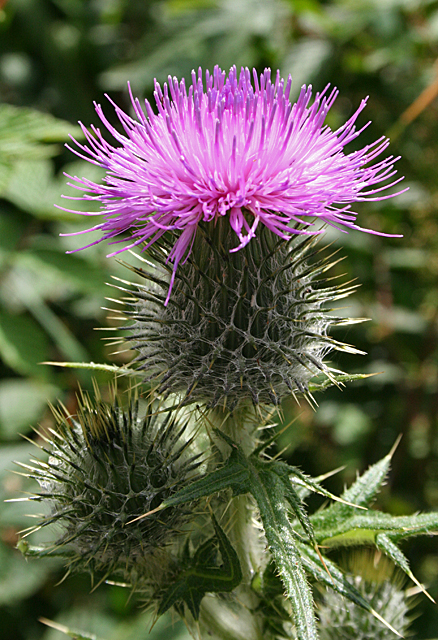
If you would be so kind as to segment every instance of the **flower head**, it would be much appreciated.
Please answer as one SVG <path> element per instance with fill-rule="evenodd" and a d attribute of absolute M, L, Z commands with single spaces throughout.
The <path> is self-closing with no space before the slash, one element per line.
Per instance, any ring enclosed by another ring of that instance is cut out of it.
<path fill-rule="evenodd" d="M 138 99 L 131 96 L 135 119 L 114 105 L 125 134 L 120 133 L 107 120 L 99 104 L 95 107 L 102 122 L 118 143 L 110 146 L 97 127 L 91 126 L 91 132 L 81 125 L 87 142 L 83 145 L 76 141 L 75 154 L 107 170 L 102 185 L 75 176 L 73 186 L 85 192 L 81 199 L 101 202 L 102 208 L 101 213 L 105 219 L 91 229 L 104 232 L 101 240 L 114 238 L 131 229 L 132 239 L 119 252 L 142 243 L 149 246 L 170 230 L 177 232 L 177 239 L 167 258 L 173 265 L 173 277 L 178 264 L 188 257 L 200 222 L 215 222 L 226 215 L 237 239 L 229 251 L 240 250 L 253 238 L 260 223 L 282 238 L 288 238 L 291 234 L 319 232 L 313 225 L 317 219 L 334 226 L 358 229 L 355 213 L 350 209 L 351 203 L 371 199 L 390 198 L 393 194 L 379 195 L 402 178 L 387 184 L 395 174 L 393 156 L 371 164 L 388 146 L 389 140 L 381 138 L 359 150 L 346 155 L 343 148 L 361 133 L 354 124 L 367 103 L 365 99 L 348 121 L 335 131 L 323 123 L 338 94 L 337 90 L 328 86 L 311 101 L 312 87 L 302 86 L 297 103 L 290 103 L 291 76 L 284 82 L 278 71 L 274 82 L 268 69 L 259 77 L 255 71 L 231 69 L 228 75 L 216 66 L 212 75 L 207 70 L 204 88 L 201 71 L 192 73 L 192 84 L 187 91 L 184 80 L 170 79 L 162 87 L 155 82 L 156 114 L 147 100 L 143 111 Z"/>
<path fill-rule="evenodd" d="M 130 332 L 130 343 L 139 352 L 135 361 L 160 392 L 181 394 L 182 403 L 206 402 L 209 407 L 226 406 L 231 412 L 239 403 L 278 404 L 288 395 L 303 395 L 313 402 L 309 384 L 313 377 L 321 374 L 333 383 L 337 375 L 343 373 L 326 363 L 325 358 L 334 351 L 361 353 L 352 346 L 338 341 L 329 335 L 331 328 L 361 321 L 333 315 L 333 302 L 348 296 L 357 287 L 350 285 L 335 284 L 327 272 L 339 259 L 321 255 L 317 246 L 318 236 L 294 236 L 288 241 L 282 240 L 263 225 L 258 231 L 257 237 L 241 250 L 230 255 L 228 251 L 234 232 L 223 216 L 214 226 L 201 221 L 190 256 L 178 270 L 169 304 L 165 304 L 169 273 L 172 269 L 166 259 L 172 245 L 172 233 L 149 249 L 154 265 L 140 256 L 140 268 L 130 267 L 143 280 L 127 290 L 125 279 L 118 288 L 133 294 L 127 298 L 120 320 L 132 319 L 133 323 L 124 328 Z"/>
<path fill-rule="evenodd" d="M 148 400 L 140 406 L 134 398 L 125 409 L 113 388 L 110 402 L 103 402 L 97 389 L 94 398 L 83 392 L 78 398 L 77 416 L 71 416 L 62 408 L 53 410 L 57 428 L 49 437 L 39 434 L 49 444 L 46 450 L 50 455 L 48 462 L 34 461 L 35 467 L 27 467 L 41 486 L 41 492 L 31 498 L 49 506 L 51 511 L 44 516 L 35 529 L 58 524 L 57 530 L 53 530 L 54 539 L 42 555 L 52 548 L 69 558 L 69 568 L 91 572 L 104 571 L 108 574 L 119 571 L 130 580 L 133 572 L 142 569 L 146 576 L 154 566 L 158 557 L 163 562 L 162 550 L 174 542 L 179 532 L 193 519 L 191 510 L 184 507 L 171 508 L 163 515 L 153 514 L 148 518 L 131 523 L 197 477 L 196 470 L 200 464 L 199 454 L 193 454 L 192 439 L 187 434 L 189 420 L 183 420 L 171 411 L 162 411 L 155 401 Z"/>

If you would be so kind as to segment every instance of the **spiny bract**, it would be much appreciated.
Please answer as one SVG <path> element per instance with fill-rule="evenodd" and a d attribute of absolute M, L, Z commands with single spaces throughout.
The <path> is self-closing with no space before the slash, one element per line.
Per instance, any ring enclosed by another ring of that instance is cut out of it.
<path fill-rule="evenodd" d="M 143 564 L 143 573 L 148 574 L 148 565 L 157 564 L 153 556 L 159 556 L 164 547 L 169 544 L 191 517 L 188 509 L 184 507 L 171 508 L 130 524 L 131 521 L 156 507 L 193 478 L 200 463 L 198 456 L 189 453 L 191 439 L 186 437 L 187 421 L 181 422 L 175 412 L 165 411 L 160 413 L 158 403 L 132 401 L 125 410 L 115 395 L 108 404 L 98 397 L 94 400 L 82 392 L 76 417 L 71 417 L 63 410 L 54 409 L 58 431 L 52 431 L 50 439 L 40 434 L 51 445 L 45 449 L 50 455 L 48 463 L 40 462 L 37 468 L 25 467 L 38 482 L 43 490 L 33 498 L 50 505 L 50 513 L 42 519 L 36 529 L 55 523 L 61 525 L 62 534 L 46 549 L 69 555 L 69 567 L 80 570 L 103 571 L 107 574 L 123 571 L 127 577 Z"/>
<path fill-rule="evenodd" d="M 146 269 L 131 268 L 147 282 L 134 285 L 133 299 L 127 301 L 125 315 L 135 321 L 130 327 L 132 345 L 138 352 L 137 365 L 156 376 L 160 392 L 183 393 L 183 402 L 204 401 L 211 407 L 224 402 L 231 410 L 241 401 L 278 404 L 289 393 L 308 394 L 308 381 L 320 372 L 332 379 L 337 371 L 323 362 L 324 357 L 333 350 L 357 351 L 351 346 L 339 342 L 327 335 L 331 326 L 352 323 L 354 320 L 330 316 L 327 304 L 346 296 L 353 290 L 352 286 L 328 285 L 327 271 L 334 263 L 320 256 L 312 264 L 306 261 L 319 252 L 315 247 L 316 239 L 297 235 L 286 242 L 264 227 L 259 230 L 258 236 L 238 252 L 229 253 L 233 232 L 227 222 L 221 219 L 215 224 L 201 224 L 188 260 L 178 269 L 172 295 L 167 306 L 165 302 L 171 268 L 168 262 L 168 248 L 162 239 L 160 248 L 157 243 L 148 249 L 155 264 L 142 261 Z"/>

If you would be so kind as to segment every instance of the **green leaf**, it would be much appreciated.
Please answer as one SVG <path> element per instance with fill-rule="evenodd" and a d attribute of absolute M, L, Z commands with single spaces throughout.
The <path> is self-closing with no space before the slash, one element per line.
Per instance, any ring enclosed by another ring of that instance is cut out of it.
<path fill-rule="evenodd" d="M 212 513 L 212 520 L 215 532 L 215 536 L 204 543 L 196 552 L 193 559 L 189 560 L 188 565 L 181 573 L 177 580 L 166 592 L 161 601 L 158 611 L 159 616 L 166 612 L 175 603 L 182 601 L 187 605 L 195 620 L 198 621 L 201 601 L 205 594 L 209 592 L 230 592 L 239 585 L 242 579 L 242 573 L 238 556 Z M 218 567 L 216 563 L 216 543 L 221 554 L 222 564 Z"/>
<path fill-rule="evenodd" d="M 313 479 L 303 473 L 298 468 L 278 462 L 275 465 L 277 469 L 281 466 L 280 465 L 284 466 L 287 471 L 287 477 L 291 476 L 291 480 L 298 483 L 301 487 L 306 489 L 307 495 L 313 492 L 321 495 L 334 501 L 347 506 L 350 508 L 361 508 L 361 505 L 354 503 L 350 503 L 336 496 L 322 487 L 319 482 L 337 471 L 331 472 L 330 474 L 326 474 L 317 479 Z M 296 493 L 303 499 L 306 494 L 301 491 Z"/>
<path fill-rule="evenodd" d="M 14 166 L 21 161 L 40 161 L 58 154 L 60 150 L 59 145 L 49 144 L 55 142 L 61 142 L 68 139 L 69 133 L 79 138 L 84 138 L 81 128 L 65 121 L 57 119 L 48 114 L 24 107 L 18 107 L 8 104 L 0 104 L 0 194 L 3 196 L 14 173 Z"/>
<path fill-rule="evenodd" d="M 3 379 L 0 383 L 0 433 L 3 439 L 12 439 L 16 438 L 20 430 L 28 431 L 30 425 L 36 423 L 41 417 L 47 405 L 47 401 L 52 401 L 57 397 L 59 390 L 57 387 L 33 380 L 13 378 L 11 379 Z"/>
<path fill-rule="evenodd" d="M 432 602 L 435 602 L 424 587 L 419 582 L 415 577 L 410 568 L 407 558 L 392 540 L 385 534 L 379 533 L 376 537 L 376 547 L 392 560 L 392 562 L 404 572 L 423 592 Z"/>
<path fill-rule="evenodd" d="M 349 583 L 344 574 L 335 563 L 324 557 L 325 567 L 317 552 L 307 545 L 303 544 L 298 541 L 297 545 L 300 552 L 303 565 L 311 576 L 317 581 L 333 589 L 353 602 L 367 610 L 371 609 L 369 604 L 355 587 Z"/>
<path fill-rule="evenodd" d="M 105 607 L 105 612 L 98 606 L 75 605 L 63 610 L 54 621 L 42 617 L 38 620 L 52 629 L 43 635 L 43 640 L 63 640 L 66 636 L 80 638 L 97 638 L 103 640 L 193 640 L 182 621 L 175 621 L 166 615 L 155 622 L 152 614 L 143 612 L 135 616 L 126 609 L 126 595 L 123 599 L 124 604 L 119 616 L 114 613 L 114 601 L 120 588 L 112 587 L 110 599 L 112 612 L 109 612 Z"/>
<path fill-rule="evenodd" d="M 250 492 L 256 500 L 271 553 L 286 590 L 287 597 L 291 600 L 298 640 L 315 640 L 317 635 L 312 595 L 298 553 L 292 528 L 287 514 L 286 499 L 299 511 L 301 521 L 306 522 L 301 506 L 298 510 L 299 499 L 291 486 L 287 475 L 281 462 L 278 473 L 275 469 L 275 463 L 261 461 L 256 458 L 246 458 L 241 449 L 223 433 L 216 429 L 219 435 L 231 446 L 232 450 L 228 460 L 222 468 L 207 475 L 163 502 L 157 510 L 198 499 L 226 488 L 231 488 L 235 496 Z M 309 533 L 313 542 L 310 524 Z"/>
<path fill-rule="evenodd" d="M 397 635 L 401 635 L 390 625 L 372 608 L 370 604 L 350 582 L 346 578 L 340 569 L 335 564 L 325 557 L 323 563 L 318 553 L 307 545 L 302 544 L 299 542 L 297 543 L 303 565 L 308 572 L 313 576 L 315 580 L 321 582 L 341 595 L 345 597 L 358 606 L 369 612 Z"/>
<path fill-rule="evenodd" d="M 438 513 L 416 514 L 409 516 L 393 516 L 389 514 L 371 510 L 361 515 L 356 515 L 342 519 L 338 522 L 329 522 L 324 528 L 319 521 L 317 526 L 314 521 L 314 515 L 310 518 L 314 526 L 315 536 L 319 544 L 326 546 L 347 546 L 365 544 L 375 544 L 377 535 L 384 532 L 393 541 L 397 542 L 406 538 L 424 534 L 438 534 Z"/>
<path fill-rule="evenodd" d="M 83 138 L 82 130 L 78 126 L 36 110 L 24 107 L 18 107 L 5 103 L 0 105 L 0 148 L 1 156 L 5 155 L 14 159 L 18 156 L 28 158 L 36 148 L 36 154 L 44 153 L 35 144 L 59 142 L 68 140 L 70 134 L 76 137 Z"/>
<path fill-rule="evenodd" d="M 12 315 L 3 310 L 0 314 L 0 354 L 8 366 L 15 371 L 25 375 L 30 374 L 40 378 L 47 376 L 47 370 L 38 364 L 47 359 L 49 347 L 47 338 L 45 334 L 38 324 L 30 317 L 26 315 Z"/>
<path fill-rule="evenodd" d="M 19 601 L 29 597 L 39 590 L 48 577 L 53 567 L 53 563 L 49 562 L 45 563 L 26 563 L 18 552 L 8 547 L 0 541 L 0 606 L 7 606 L 16 604 Z"/>
<path fill-rule="evenodd" d="M 438 514 L 424 514 L 398 517 L 377 511 L 358 511 L 356 505 L 363 508 L 370 503 L 386 479 L 396 444 L 387 456 L 367 470 L 342 496 L 343 502 L 332 505 L 308 518 L 298 494 L 293 488 L 290 478 L 294 477 L 308 489 L 324 493 L 320 486 L 293 467 L 281 462 L 261 460 L 255 456 L 246 457 L 238 446 L 224 434 L 216 431 L 230 445 L 232 452 L 223 467 L 207 475 L 164 502 L 158 509 L 191 501 L 228 488 L 232 489 L 235 496 L 248 492 L 253 495 L 258 507 L 271 554 L 292 605 L 298 637 L 303 639 L 316 638 L 312 598 L 304 570 L 308 570 L 317 579 L 322 581 L 372 613 L 383 622 L 381 618 L 343 576 L 342 572 L 327 560 L 321 559 L 316 545 L 327 546 L 374 545 L 383 551 L 419 585 L 409 568 L 406 559 L 394 543 L 409 536 L 438 533 Z M 294 531 L 293 525 L 304 532 L 311 546 L 301 543 L 298 531 Z M 297 519 L 296 524 L 290 522 L 287 510 L 288 504 Z M 304 548 L 306 556 L 300 560 Z"/>
<path fill-rule="evenodd" d="M 299 475 L 292 471 L 291 478 L 291 482 L 295 485 L 295 489 L 302 501 L 312 493 L 321 493 L 322 488 L 320 483 L 326 479 L 334 475 L 345 468 L 344 467 L 340 467 L 332 471 L 313 478 L 304 474 L 300 470 Z M 332 494 L 323 489 L 325 493 L 321 494 L 332 499 Z M 293 466 L 289 468 L 295 469 Z"/>
<path fill-rule="evenodd" d="M 316 547 L 316 542 L 312 525 L 305 509 L 304 504 L 292 485 L 289 478 L 290 471 L 289 466 L 281 462 L 275 462 L 273 463 L 269 463 L 269 468 L 266 464 L 263 470 L 262 467 L 262 474 L 267 469 L 278 477 L 282 486 L 282 493 L 290 505 L 295 516 L 300 523 L 310 542 Z"/>
<path fill-rule="evenodd" d="M 280 575 L 286 591 L 286 595 L 291 601 L 298 640 L 312 640 L 318 637 L 316 627 L 312 595 L 301 561 L 294 535 L 287 513 L 284 497 L 284 488 L 280 478 L 267 467 L 260 466 L 257 470 L 253 465 L 251 477 L 251 492 L 257 502 L 265 533 L 272 556 Z"/>
<path fill-rule="evenodd" d="M 196 500 L 200 498 L 212 495 L 227 488 L 231 488 L 235 496 L 250 492 L 250 486 L 249 482 L 250 478 L 249 464 L 241 449 L 234 445 L 231 453 L 225 464 L 219 469 L 208 474 L 184 488 L 178 491 L 171 497 L 161 503 L 157 510 L 161 510 L 171 506 L 175 506 Z"/>
<path fill-rule="evenodd" d="M 53 311 L 44 299 L 40 286 L 43 280 L 40 269 L 34 265 L 34 269 L 30 271 L 28 269 L 16 268 L 10 270 L 7 283 L 2 293 L 5 298 L 10 290 L 14 296 L 29 311 L 52 339 L 57 346 L 61 354 L 71 360 L 87 360 L 87 352 L 69 329 Z M 65 291 L 65 284 L 62 289 Z"/>
<path fill-rule="evenodd" d="M 35 246 L 31 250 L 18 252 L 14 258 L 14 264 L 33 273 L 38 273 L 40 279 L 47 281 L 44 293 L 51 300 L 49 287 L 65 290 L 66 285 L 78 291 L 86 293 L 95 291 L 101 294 L 107 277 L 104 270 L 76 255 L 67 255 L 64 251 Z"/>
<path fill-rule="evenodd" d="M 81 360 L 87 358 L 87 352 L 68 328 L 56 314 L 52 310 L 43 298 L 37 287 L 34 286 L 31 278 L 29 278 L 27 273 L 17 273 L 14 279 L 15 285 L 15 295 L 19 298 L 22 303 L 51 337 L 61 353 L 68 358 L 74 360 Z"/>
<path fill-rule="evenodd" d="M 325 547 L 333 547 L 359 545 L 374 545 L 388 555 L 415 583 L 419 584 L 410 570 L 406 559 L 395 543 L 405 538 L 423 534 L 438 534 L 438 513 L 418 514 L 410 516 L 393 516 L 389 514 L 371 510 L 360 512 L 350 506 L 337 503 L 326 508 L 311 516 L 310 520 L 314 528 L 315 538 L 318 544 Z M 385 480 L 390 466 L 391 459 L 398 442 L 394 446 L 387 456 L 371 467 L 348 489 L 344 493 L 342 498 L 356 503 L 363 506 L 369 504 Z"/>
<path fill-rule="evenodd" d="M 390 468 L 392 456 L 398 443 L 398 440 L 387 456 L 373 465 L 361 476 L 342 494 L 341 498 L 346 502 L 362 507 L 367 507 L 372 501 L 385 481 Z M 312 520 L 314 527 L 325 526 L 329 526 L 356 512 L 353 506 L 336 502 L 320 512 L 313 515 Z"/>
<path fill-rule="evenodd" d="M 81 211 L 98 211 L 98 205 L 90 201 L 75 200 L 73 203 L 61 196 L 68 195 L 76 197 L 80 196 L 80 191 L 66 184 L 66 180 L 64 175 L 55 176 L 53 164 L 50 160 L 41 160 L 23 159 L 16 162 L 11 170 L 7 185 L 1 195 L 23 210 L 41 219 L 69 221 L 70 220 L 79 222 L 78 216 L 74 213 L 62 210 L 63 208 Z M 91 180 L 100 180 L 103 173 L 99 168 L 82 161 L 65 166 L 67 172 L 77 173 Z"/>
<path fill-rule="evenodd" d="M 354 483 L 340 496 L 346 501 L 361 506 L 368 506 L 378 493 L 385 481 L 390 468 L 392 458 L 394 450 L 391 450 L 389 454 L 373 465 Z M 336 503 L 333 507 L 339 513 L 347 513 L 350 507 Z"/>

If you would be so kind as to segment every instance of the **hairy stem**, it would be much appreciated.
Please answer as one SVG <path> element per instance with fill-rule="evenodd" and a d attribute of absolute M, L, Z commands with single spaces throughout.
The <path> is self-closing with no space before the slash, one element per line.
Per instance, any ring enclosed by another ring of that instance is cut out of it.
<path fill-rule="evenodd" d="M 239 558 L 243 576 L 242 582 L 236 590 L 239 625 L 235 626 L 235 618 L 236 612 L 232 613 L 232 605 L 213 598 L 205 598 L 201 607 L 201 621 L 214 637 L 222 640 L 233 639 L 257 640 L 263 637 L 262 629 L 263 625 L 259 615 L 253 613 L 261 600 L 250 586 L 254 576 L 266 562 L 266 542 L 263 537 L 262 530 L 257 525 L 258 513 L 254 500 L 250 494 L 234 497 L 218 517 L 222 516 L 222 523 Z M 253 405 L 248 403 L 243 405 L 230 414 L 218 409 L 213 410 L 209 416 L 210 425 L 220 430 L 232 439 L 248 456 L 257 446 L 257 434 L 261 419 Z M 220 438 L 212 434 L 213 441 L 221 458 L 226 459 L 229 454 L 229 446 Z"/>

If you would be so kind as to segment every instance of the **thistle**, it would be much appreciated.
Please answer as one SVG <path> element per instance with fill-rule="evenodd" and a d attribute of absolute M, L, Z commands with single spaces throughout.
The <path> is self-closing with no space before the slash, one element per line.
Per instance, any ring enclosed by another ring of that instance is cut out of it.
<path fill-rule="evenodd" d="M 292 240 L 284 241 L 264 227 L 253 241 L 238 252 L 230 254 L 228 250 L 233 233 L 226 221 L 219 219 L 216 224 L 201 224 L 189 258 L 177 271 L 172 296 L 166 307 L 166 296 L 171 269 L 166 259 L 173 238 L 161 240 L 160 247 L 153 246 L 148 250 L 154 265 L 140 258 L 145 269 L 131 267 L 146 283 L 132 285 L 134 298 L 127 301 L 124 316 L 134 320 L 129 329 L 130 339 L 138 354 L 136 361 L 139 368 L 149 372 L 149 379 L 156 378 L 159 392 L 183 393 L 183 402 L 201 401 L 212 407 L 221 404 L 232 410 L 241 401 L 277 404 L 288 394 L 303 394 L 312 399 L 307 385 L 314 375 L 323 374 L 333 381 L 336 374 L 343 373 L 325 363 L 324 359 L 332 350 L 359 353 L 355 348 L 336 340 L 328 334 L 331 327 L 359 321 L 331 315 L 329 304 L 348 295 L 356 288 L 350 284 L 343 286 L 331 282 L 327 272 L 337 261 L 321 256 L 314 237 L 295 236 Z"/>
<path fill-rule="evenodd" d="M 56 410 L 58 432 L 48 438 L 50 461 L 25 469 L 41 483 L 42 491 L 33 498 L 51 505 L 38 527 L 60 523 L 63 533 L 38 555 L 59 551 L 69 556 L 70 568 L 123 574 L 141 592 L 151 584 L 157 616 L 173 607 L 196 632 L 215 638 L 318 640 L 319 635 L 311 582 L 320 583 L 366 612 L 361 619 L 348 607 L 335 615 L 336 632 L 352 621 L 374 619 L 396 634 L 398 621 L 392 612 L 401 602 L 384 588 L 370 604 L 360 584 L 348 579 L 326 551 L 329 547 L 372 544 L 421 588 L 398 544 L 406 537 L 437 532 L 436 514 L 395 517 L 369 508 L 387 475 L 393 451 L 365 472 L 339 499 L 294 466 L 266 454 L 276 435 L 268 436 L 262 405 L 279 405 L 286 394 L 302 394 L 312 403 L 310 380 L 318 374 L 338 385 L 340 373 L 326 358 L 334 351 L 359 352 L 329 335 L 332 327 L 358 321 L 333 315 L 332 304 L 356 288 L 349 283 L 339 286 L 328 272 L 339 260 L 321 253 L 317 246 L 318 223 L 363 231 L 350 208 L 355 201 L 393 197 L 380 194 L 396 183 L 393 156 L 373 163 L 389 144 L 384 138 L 348 154 L 343 148 L 359 136 L 355 123 L 366 102 L 335 132 L 323 123 L 338 93 L 327 87 L 311 101 L 311 89 L 303 86 L 296 104 L 289 103 L 291 79 L 271 81 L 269 69 L 259 76 L 232 68 L 227 76 L 217 66 L 212 75 L 193 74 L 191 89 L 173 79 L 155 91 L 157 114 L 146 101 L 146 114 L 131 94 L 135 119 L 115 107 L 124 135 L 108 123 L 99 104 L 95 110 L 119 146 L 112 147 L 97 128 L 83 129 L 87 143 L 77 145 L 75 153 L 106 170 L 103 185 L 72 177 L 83 198 L 101 203 L 102 220 L 93 229 L 102 231 L 102 238 L 123 242 L 124 231 L 133 235 L 121 251 L 143 244 L 139 267 L 131 267 L 141 282 L 118 281 L 118 288 L 129 293 L 122 316 L 137 354 L 136 365 L 157 400 L 147 402 L 143 413 L 135 401 L 125 410 L 114 395 L 109 404 L 82 394 L 76 418 Z M 313 491 L 335 502 L 309 516 L 303 500 Z M 209 453 L 203 474 L 193 441 L 204 430 L 202 445 Z M 181 405 L 194 402 L 199 406 L 189 415 L 197 430 L 191 438 Z M 210 511 L 197 518 L 192 503 L 207 499 Z"/>
<path fill-rule="evenodd" d="M 113 104 L 125 134 L 121 134 L 107 120 L 100 105 L 96 105 L 97 115 L 119 145 L 113 147 L 104 138 L 98 128 L 91 126 L 91 133 L 81 124 L 87 143 L 83 145 L 75 141 L 74 153 L 107 171 L 102 185 L 83 178 L 72 177 L 72 186 L 84 192 L 82 199 L 101 203 L 104 220 L 90 229 L 103 231 L 102 240 L 116 238 L 130 229 L 132 237 L 127 246 L 111 254 L 142 244 L 148 247 L 157 242 L 161 247 L 166 231 L 176 232 L 173 246 L 169 247 L 167 257 L 173 268 L 165 304 L 169 301 L 177 268 L 190 254 L 201 223 L 214 226 L 220 218 L 225 218 L 232 232 L 226 251 L 237 252 L 255 238 L 258 226 L 264 226 L 281 238 L 288 239 L 293 235 L 319 232 L 312 226 L 318 219 L 332 226 L 363 230 L 356 223 L 356 213 L 349 209 L 354 202 L 389 198 L 396 194 L 379 195 L 403 178 L 388 183 L 395 174 L 393 156 L 371 164 L 387 147 L 390 141 L 381 138 L 359 150 L 346 154 L 343 148 L 359 136 L 355 123 L 366 104 L 365 99 L 348 121 L 335 131 L 323 123 L 339 92 L 328 86 L 311 101 L 312 87 L 302 86 L 297 103 L 290 103 L 291 77 L 285 82 L 278 72 L 273 82 L 269 68 L 261 75 L 242 68 L 239 75 L 233 66 L 228 75 L 216 66 L 212 75 L 207 70 L 204 89 L 201 71 L 192 73 L 192 85 L 186 91 L 185 82 L 170 78 L 163 88 L 155 82 L 156 114 L 147 100 L 144 113 L 138 99 L 131 98 L 136 120 Z"/>
<path fill-rule="evenodd" d="M 24 466 L 29 476 L 37 480 L 42 491 L 30 498 L 49 506 L 49 512 L 31 532 L 56 523 L 58 533 L 52 543 L 41 550 L 41 555 L 54 554 L 67 556 L 69 569 L 104 572 L 106 577 L 114 572 L 121 573 L 132 582 L 139 573 L 143 578 L 155 569 L 161 573 L 165 572 L 166 554 L 162 552 L 191 520 L 191 510 L 186 507 L 173 509 L 162 517 L 154 516 L 129 524 L 147 510 L 152 510 L 195 477 L 200 462 L 198 454 L 190 453 L 192 438 L 187 437 L 188 420 L 181 421 L 172 411 L 159 411 L 158 403 L 147 400 L 144 407 L 136 399 L 131 401 L 125 409 L 114 392 L 110 402 L 104 402 L 97 392 L 95 400 L 85 393 L 81 393 L 76 417 L 70 416 L 65 409 L 53 409 L 57 430 L 51 430 L 49 437 L 43 433 L 38 434 L 48 443 L 41 448 L 50 455 L 48 462 L 38 461 L 36 467 Z"/>

